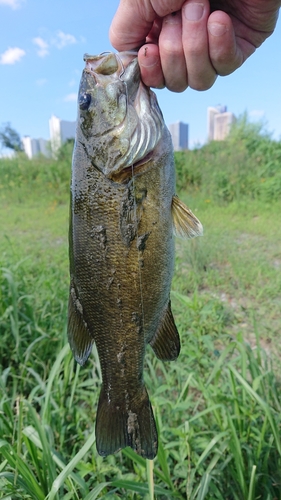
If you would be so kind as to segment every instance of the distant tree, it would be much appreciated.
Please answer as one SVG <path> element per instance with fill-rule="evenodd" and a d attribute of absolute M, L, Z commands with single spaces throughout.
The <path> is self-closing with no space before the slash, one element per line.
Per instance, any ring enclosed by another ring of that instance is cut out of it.
<path fill-rule="evenodd" d="M 0 130 L 0 142 L 2 145 L 2 147 L 8 148 L 13 150 L 17 152 L 22 151 L 23 151 L 23 148 L 20 137 L 16 130 L 15 130 L 11 127 L 10 123 L 5 123 Z"/>

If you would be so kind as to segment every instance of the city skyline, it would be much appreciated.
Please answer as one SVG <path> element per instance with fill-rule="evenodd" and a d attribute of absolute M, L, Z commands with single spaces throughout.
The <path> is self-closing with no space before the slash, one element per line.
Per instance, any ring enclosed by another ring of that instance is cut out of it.
<path fill-rule="evenodd" d="M 37 155 L 42 154 L 47 157 L 51 155 L 51 151 L 49 147 L 49 141 L 46 140 L 42 138 L 32 138 L 29 136 L 24 136 L 21 140 L 23 148 L 25 153 L 28 157 L 30 159 Z"/>
<path fill-rule="evenodd" d="M 0 3 L 1 26 L 0 39 L 0 73 L 1 83 L 0 106 L 0 126 L 8 122 L 22 136 L 39 137 L 48 138 L 48 121 L 51 114 L 62 117 L 67 121 L 75 121 L 77 112 L 77 93 L 84 64 L 83 57 L 84 52 L 96 54 L 112 49 L 108 37 L 108 29 L 120 0 L 108 0 L 105 10 L 103 3 L 94 4 L 89 0 L 84 0 L 82 10 L 79 2 L 69 2 L 65 12 L 65 2 L 57 1 L 55 15 L 48 2 L 38 2 L 34 0 L 25 0 L 15 9 Z M 250 120 L 262 119 L 267 123 L 268 130 L 273 132 L 273 137 L 277 139 L 281 137 L 281 110 L 280 97 L 281 77 L 281 55 L 279 49 L 281 34 L 281 23 L 280 18 L 275 31 L 242 67 L 227 77 L 219 77 L 211 89 L 201 92 L 195 91 L 189 88 L 183 93 L 174 93 L 165 89 L 155 90 L 166 124 L 174 123 L 179 120 L 189 124 L 189 148 L 205 143 L 207 139 L 206 123 L 206 108 L 213 103 L 226 102 L 230 110 L 238 117 L 247 111 Z M 89 12 L 89 16 L 85 16 L 85 12 Z"/>
<path fill-rule="evenodd" d="M 70 121 L 64 120 L 52 114 L 49 120 L 49 140 L 41 138 L 37 139 L 29 136 L 25 136 L 21 139 L 25 152 L 30 159 L 38 154 L 43 154 L 47 156 L 57 151 L 61 145 L 69 139 L 75 139 L 76 125 L 76 121 Z M 226 138 L 230 130 L 230 126 L 236 121 L 235 115 L 231 112 L 227 112 L 227 105 L 218 105 L 216 106 L 208 106 L 207 111 L 207 131 L 208 141 L 213 140 L 222 140 Z M 189 150 L 189 124 L 183 122 L 179 120 L 167 126 L 170 132 L 174 151 Z"/>
<path fill-rule="evenodd" d="M 236 122 L 236 118 L 233 112 L 227 111 L 227 105 L 216 105 L 218 106 L 207 107 L 207 122 L 208 142 L 213 140 L 217 141 L 224 140 L 228 135 L 230 131 L 232 125 Z"/>
<path fill-rule="evenodd" d="M 69 139 L 75 139 L 76 127 L 76 121 L 69 121 L 61 119 L 54 115 L 53 114 L 49 120 L 49 126 L 50 140 L 51 148 L 53 152 L 57 151 L 62 145 L 64 143 Z"/>
<path fill-rule="evenodd" d="M 168 127 L 171 134 L 172 142 L 174 150 L 175 151 L 179 151 L 188 149 L 188 139 L 189 125 L 181 121 L 178 121 L 174 123 L 169 125 Z"/>
<path fill-rule="evenodd" d="M 49 140 L 41 138 L 33 138 L 29 136 L 24 136 L 21 140 L 24 150 L 26 154 L 30 159 L 37 155 L 42 154 L 45 156 L 50 156 L 56 152 L 68 139 L 75 139 L 76 125 L 76 121 L 71 121 L 63 120 L 54 115 L 52 115 L 49 120 Z"/>

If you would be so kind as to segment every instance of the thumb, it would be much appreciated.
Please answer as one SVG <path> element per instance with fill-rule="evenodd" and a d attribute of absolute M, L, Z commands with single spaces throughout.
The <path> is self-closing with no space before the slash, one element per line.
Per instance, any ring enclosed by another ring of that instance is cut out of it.
<path fill-rule="evenodd" d="M 171 0 L 167 1 L 159 0 L 121 0 L 118 8 L 111 25 L 109 33 L 110 41 L 114 48 L 120 51 L 140 48 L 146 41 L 147 34 L 149 34 L 154 22 L 158 18 L 162 18 L 171 13 L 180 10 L 185 2 L 185 0 Z"/>

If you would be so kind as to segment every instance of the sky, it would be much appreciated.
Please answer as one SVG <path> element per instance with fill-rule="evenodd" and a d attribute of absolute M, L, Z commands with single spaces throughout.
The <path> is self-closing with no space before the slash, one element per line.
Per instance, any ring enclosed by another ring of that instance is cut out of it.
<path fill-rule="evenodd" d="M 62 119 L 72 121 L 76 119 L 78 86 L 84 65 L 83 53 L 97 54 L 114 50 L 109 42 L 108 31 L 113 17 L 120 0 L 55 0 L 0 0 L 0 126 L 8 122 L 22 136 L 28 135 L 34 138 L 43 138 L 49 140 L 49 118 L 53 114 Z M 212 88 L 208 91 L 200 92 L 189 89 L 179 94 L 170 92 L 166 89 L 155 91 L 167 125 L 179 120 L 189 124 L 189 147 L 205 143 L 207 136 L 207 106 L 224 105 L 238 117 L 246 111 L 250 120 L 262 120 L 275 139 L 281 139 L 281 15 L 275 31 L 243 66 L 227 77 L 219 77 Z"/>

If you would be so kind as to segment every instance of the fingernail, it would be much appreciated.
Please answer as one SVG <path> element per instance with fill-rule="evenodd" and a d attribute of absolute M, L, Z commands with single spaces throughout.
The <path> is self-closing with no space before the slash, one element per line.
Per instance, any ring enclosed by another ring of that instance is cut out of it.
<path fill-rule="evenodd" d="M 184 7 L 184 14 L 187 20 L 190 21 L 198 21 L 202 18 L 204 10 L 204 8 L 203 4 L 199 3 L 187 3 Z"/>
<path fill-rule="evenodd" d="M 145 51 L 140 62 L 140 66 L 142 67 L 146 67 L 147 68 L 155 66 L 158 64 L 159 64 L 159 58 L 158 56 L 150 55 L 148 55 Z"/>
<path fill-rule="evenodd" d="M 208 29 L 210 33 L 214 36 L 221 36 L 225 34 L 227 30 L 227 29 L 226 25 L 219 23 L 212 23 L 208 25 Z"/>

